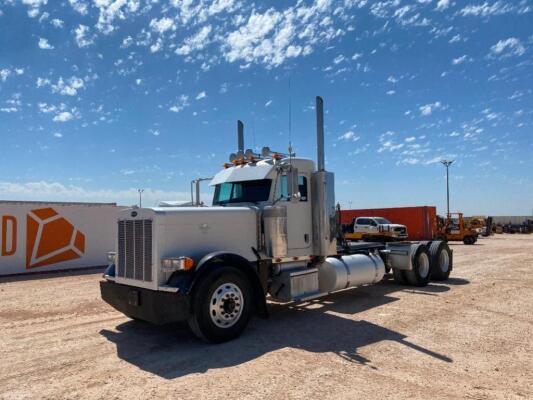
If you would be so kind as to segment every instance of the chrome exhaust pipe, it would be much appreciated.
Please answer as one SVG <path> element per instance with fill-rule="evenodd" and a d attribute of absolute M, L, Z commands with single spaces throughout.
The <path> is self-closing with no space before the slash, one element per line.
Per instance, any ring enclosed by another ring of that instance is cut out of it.
<path fill-rule="evenodd" d="M 316 96 L 316 112 L 317 134 L 317 171 L 325 171 L 325 161 L 324 138 L 324 125 L 323 104 L 323 100 L 320 96 Z"/>

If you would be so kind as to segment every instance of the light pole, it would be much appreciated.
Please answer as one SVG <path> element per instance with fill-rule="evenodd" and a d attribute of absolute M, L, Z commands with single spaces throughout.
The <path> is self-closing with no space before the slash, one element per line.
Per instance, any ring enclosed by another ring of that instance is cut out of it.
<path fill-rule="evenodd" d="M 142 194 L 144 191 L 144 189 L 138 189 L 139 197 L 139 208 L 142 208 Z"/>
<path fill-rule="evenodd" d="M 446 175 L 447 195 L 447 216 L 448 218 L 450 214 L 449 197 L 449 166 L 455 161 L 453 160 L 442 160 L 441 162 L 446 168 Z"/>

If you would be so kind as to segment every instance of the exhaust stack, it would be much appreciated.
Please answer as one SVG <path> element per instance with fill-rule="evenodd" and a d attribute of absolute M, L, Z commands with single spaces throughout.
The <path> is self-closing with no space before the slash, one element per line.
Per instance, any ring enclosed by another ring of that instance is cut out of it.
<path fill-rule="evenodd" d="M 237 124 L 238 134 L 238 153 L 240 154 L 244 154 L 244 126 L 242 121 L 238 120 Z"/>
<path fill-rule="evenodd" d="M 317 171 L 325 171 L 325 162 L 324 139 L 324 127 L 323 104 L 323 100 L 320 96 L 316 96 L 316 111 L 317 133 Z"/>

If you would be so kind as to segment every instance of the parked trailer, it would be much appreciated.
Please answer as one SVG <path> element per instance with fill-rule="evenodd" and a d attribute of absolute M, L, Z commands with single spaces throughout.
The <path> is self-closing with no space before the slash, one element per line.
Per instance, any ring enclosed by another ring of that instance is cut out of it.
<path fill-rule="evenodd" d="M 119 218 L 116 251 L 109 254 L 111 262 L 100 284 L 102 298 L 118 310 L 133 318 L 159 323 L 187 320 L 191 329 L 199 338 L 213 342 L 223 342 L 237 337 L 245 328 L 252 313 L 267 317 L 266 297 L 279 302 L 296 302 L 318 298 L 337 291 L 381 281 L 387 268 L 391 268 L 397 283 L 424 287 L 431 278 L 442 280 L 447 279 L 452 269 L 452 253 L 445 242 L 427 242 L 363 243 L 352 245 L 337 240 L 338 230 L 334 192 L 334 174 L 325 170 L 324 155 L 323 102 L 317 96 L 317 162 L 264 148 L 259 155 L 250 150 L 244 151 L 243 138 L 239 135 L 239 150 L 211 182 L 214 187 L 213 207 L 193 207 L 133 208 L 123 211 Z"/>
<path fill-rule="evenodd" d="M 113 203 L 93 203 L 18 201 L 0 201 L 0 275 L 22 274 L 29 273 L 93 267 L 104 267 L 108 264 L 105 252 L 115 243 L 117 234 L 116 225 L 110 221 L 115 221 L 122 207 L 118 207 Z"/>

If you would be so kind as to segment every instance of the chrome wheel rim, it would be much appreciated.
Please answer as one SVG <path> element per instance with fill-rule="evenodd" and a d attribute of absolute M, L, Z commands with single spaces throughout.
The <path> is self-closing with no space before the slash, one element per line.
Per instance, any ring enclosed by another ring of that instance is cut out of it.
<path fill-rule="evenodd" d="M 421 253 L 418 258 L 418 272 L 421 278 L 425 278 L 428 276 L 429 272 L 429 259 L 426 253 Z"/>
<path fill-rule="evenodd" d="M 445 273 L 448 271 L 449 267 L 449 255 L 447 251 L 444 250 L 440 252 L 439 259 L 439 264 L 441 271 Z"/>
<path fill-rule="evenodd" d="M 240 318 L 244 305 L 244 299 L 242 292 L 238 286 L 232 283 L 224 283 L 216 289 L 211 297 L 210 302 L 209 314 L 212 321 L 215 325 L 221 328 L 228 328 L 234 325 Z"/>

